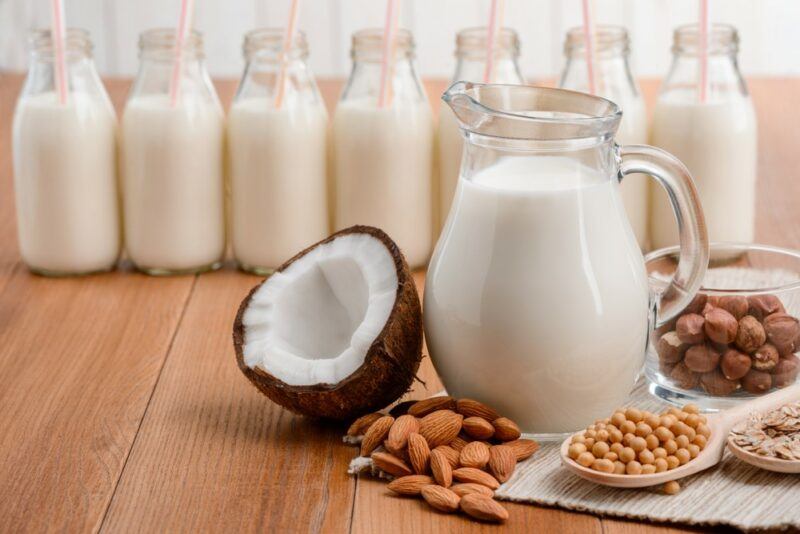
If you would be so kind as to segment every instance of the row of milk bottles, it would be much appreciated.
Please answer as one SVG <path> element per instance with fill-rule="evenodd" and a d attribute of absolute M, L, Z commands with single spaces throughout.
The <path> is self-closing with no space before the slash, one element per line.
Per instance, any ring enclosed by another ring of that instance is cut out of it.
<path fill-rule="evenodd" d="M 353 68 L 331 123 L 306 60 L 308 52 L 304 34 L 298 33 L 285 61 L 287 84 L 281 107 L 274 105 L 281 61 L 282 31 L 257 29 L 244 38 L 245 72 L 226 120 L 203 63 L 202 39 L 192 32 L 184 46 L 179 98 L 171 102 L 169 88 L 174 62 L 174 31 L 146 31 L 140 38 L 140 68 L 128 98 L 119 128 L 110 102 L 94 67 L 87 33 L 69 29 L 66 46 L 70 92 L 64 105 L 54 92 L 52 43 L 48 32 L 33 33 L 31 68 L 14 117 L 14 158 L 19 237 L 22 259 L 36 272 L 55 275 L 94 272 L 114 268 L 124 243 L 129 259 L 142 271 L 154 274 L 197 272 L 218 267 L 224 257 L 228 233 L 235 259 L 243 269 L 266 274 L 299 250 L 336 230 L 358 223 L 381 227 L 399 244 L 412 268 L 424 266 L 450 208 L 461 161 L 461 137 L 450 109 L 442 105 L 437 142 L 428 101 L 414 67 L 414 43 L 409 31 L 398 31 L 388 106 L 378 107 L 382 35 L 378 30 L 357 31 L 352 40 Z M 754 112 L 736 64 L 738 39 L 733 28 L 716 25 L 710 35 L 710 100 L 699 104 L 696 95 L 698 33 L 690 26 L 675 31 L 674 61 L 656 106 L 650 140 L 684 161 L 697 180 L 712 239 L 752 241 L 756 148 Z M 628 63 L 628 36 L 623 28 L 602 27 L 596 32 L 596 92 L 618 103 L 625 113 L 617 139 L 622 144 L 648 142 L 645 108 Z M 642 248 L 676 244 L 678 235 L 666 199 L 648 190 L 646 179 L 626 178 L 621 193 L 634 231 Z M 456 80 L 482 81 L 486 64 L 486 30 L 475 27 L 458 33 Z M 519 42 L 515 31 L 504 29 L 498 33 L 491 81 L 495 83 L 524 84 L 518 65 Z M 588 91 L 583 35 L 572 29 L 566 39 L 567 64 L 560 84 L 566 88 Z"/>

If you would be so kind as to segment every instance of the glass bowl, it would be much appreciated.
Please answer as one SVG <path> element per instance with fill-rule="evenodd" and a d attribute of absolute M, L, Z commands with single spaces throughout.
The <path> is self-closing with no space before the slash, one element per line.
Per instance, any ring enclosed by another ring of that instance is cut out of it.
<path fill-rule="evenodd" d="M 650 382 L 651 393 L 673 404 L 695 403 L 707 411 L 714 411 L 794 383 L 797 379 L 800 362 L 796 354 L 800 347 L 800 252 L 766 245 L 735 243 L 712 243 L 710 247 L 710 262 L 700 291 L 691 304 L 676 318 L 654 330 L 648 345 L 645 372 Z M 677 264 L 678 246 L 652 251 L 645 259 L 651 290 L 662 293 Z"/>

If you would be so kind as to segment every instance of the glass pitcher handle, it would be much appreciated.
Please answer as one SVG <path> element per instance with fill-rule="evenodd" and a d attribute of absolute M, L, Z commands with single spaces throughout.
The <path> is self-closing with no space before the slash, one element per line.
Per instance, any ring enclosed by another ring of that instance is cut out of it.
<path fill-rule="evenodd" d="M 680 248 L 678 265 L 667 289 L 661 294 L 655 326 L 659 327 L 673 318 L 689 304 L 701 286 L 709 260 L 709 244 L 706 226 L 697 190 L 688 169 L 675 157 L 661 149 L 644 145 L 626 145 L 618 148 L 620 157 L 620 175 L 624 176 L 633 173 L 643 173 L 654 177 L 666 191 L 677 220 Z"/>

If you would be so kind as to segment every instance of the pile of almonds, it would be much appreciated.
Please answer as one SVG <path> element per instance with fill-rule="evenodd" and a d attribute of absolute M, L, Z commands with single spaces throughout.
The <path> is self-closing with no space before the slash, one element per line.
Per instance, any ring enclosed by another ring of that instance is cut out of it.
<path fill-rule="evenodd" d="M 515 423 L 479 401 L 441 396 L 399 405 L 388 415 L 377 413 L 368 414 L 354 421 L 346 434 L 351 437 L 363 436 L 361 443 L 361 456 L 370 457 L 374 466 L 395 478 L 388 485 L 388 489 L 402 496 L 421 496 L 432 508 L 444 512 L 454 512 L 460 510 L 472 518 L 485 521 L 502 522 L 508 518 L 508 511 L 493 498 L 494 491 L 512 475 L 517 462 L 530 457 L 539 447 L 536 441 L 520 438 L 520 429 Z"/>
<path fill-rule="evenodd" d="M 787 313 L 781 301 L 774 295 L 763 294 L 746 297 L 737 295 L 713 296 L 699 294 L 681 315 L 660 330 L 655 344 L 661 372 L 683 389 L 703 388 L 711 396 L 729 396 L 741 388 L 752 394 L 763 394 L 773 388 L 781 388 L 794 383 L 800 370 L 800 360 L 794 353 L 800 349 L 800 321 Z"/>

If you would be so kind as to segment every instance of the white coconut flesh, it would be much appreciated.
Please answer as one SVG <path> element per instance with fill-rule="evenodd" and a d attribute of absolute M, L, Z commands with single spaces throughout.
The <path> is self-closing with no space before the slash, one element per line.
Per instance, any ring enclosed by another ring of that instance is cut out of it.
<path fill-rule="evenodd" d="M 242 319 L 244 330 L 243 360 L 249 368 L 259 367 L 281 381 L 292 386 L 339 383 L 362 365 L 371 345 L 383 329 L 394 306 L 397 295 L 398 276 L 392 254 L 380 240 L 368 234 L 354 233 L 343 235 L 314 248 L 280 272 L 274 274 L 253 294 Z"/>

